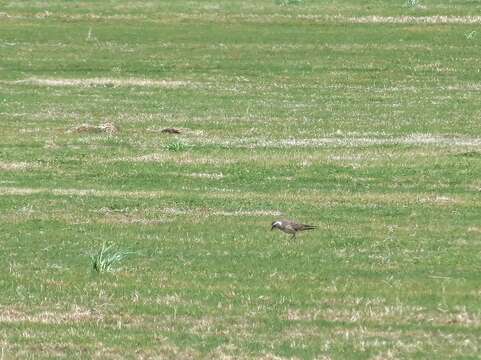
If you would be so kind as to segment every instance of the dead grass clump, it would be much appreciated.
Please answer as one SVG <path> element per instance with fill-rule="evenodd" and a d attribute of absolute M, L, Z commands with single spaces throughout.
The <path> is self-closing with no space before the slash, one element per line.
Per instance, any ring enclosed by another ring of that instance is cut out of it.
<path fill-rule="evenodd" d="M 0 161 L 0 171 L 22 171 L 30 169 L 34 167 L 34 165 L 30 163 L 24 162 L 4 162 Z"/>
<path fill-rule="evenodd" d="M 71 129 L 71 132 L 80 133 L 106 133 L 110 135 L 115 134 L 119 132 L 119 128 L 114 124 L 111 122 L 107 122 L 102 124 L 97 125 L 87 124 L 82 124 Z"/>
<path fill-rule="evenodd" d="M 110 224 L 129 225 L 133 224 L 146 225 L 155 225 L 168 223 L 170 220 L 162 218 L 158 219 L 148 219 L 143 217 L 139 214 L 117 214 L 113 213 L 115 214 L 110 214 L 98 219 L 97 222 L 103 224 Z"/>
<path fill-rule="evenodd" d="M 452 325 L 456 324 L 462 326 L 467 326 L 476 327 L 480 326 L 481 322 L 481 318 L 479 314 L 473 313 L 468 312 L 465 308 L 461 308 L 457 313 L 453 314 L 448 314 L 444 317 L 441 317 L 438 322 L 442 324 L 452 324 Z"/>
<path fill-rule="evenodd" d="M 16 308 L 7 307 L 0 309 L 0 322 L 13 323 L 26 322 L 48 324 L 64 324 L 95 321 L 94 322 L 103 320 L 104 316 L 97 311 L 83 308 L 77 306 L 73 306 L 70 311 L 66 312 L 43 311 L 36 313 L 29 313 Z"/>

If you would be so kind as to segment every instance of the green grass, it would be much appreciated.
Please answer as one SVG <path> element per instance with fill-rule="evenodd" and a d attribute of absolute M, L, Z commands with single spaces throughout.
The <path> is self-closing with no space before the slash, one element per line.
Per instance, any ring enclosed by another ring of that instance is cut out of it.
<path fill-rule="evenodd" d="M 116 268 L 131 252 L 121 249 L 117 249 L 111 244 L 108 245 L 104 243 L 100 249 L 95 253 L 91 255 L 92 266 L 92 270 L 98 273 L 111 272 L 117 270 Z"/>
<path fill-rule="evenodd" d="M 5 358 L 333 358 L 337 359 L 434 358 L 478 358 L 481 351 L 480 259 L 481 249 L 481 144 L 480 3 L 473 1 L 328 1 L 226 0 L 137 2 L 117 1 L 0 1 L 0 245 L 0 357 Z M 114 266 L 114 271 L 94 272 L 91 256 L 105 244 L 135 253 Z M 320 227 L 289 242 L 289 235 L 270 230 L 271 221 L 281 218 L 294 219 Z M 109 121 L 119 128 L 118 133 L 75 131 L 80 124 L 100 125 Z M 181 129 L 180 136 L 161 133 L 166 126 Z"/>

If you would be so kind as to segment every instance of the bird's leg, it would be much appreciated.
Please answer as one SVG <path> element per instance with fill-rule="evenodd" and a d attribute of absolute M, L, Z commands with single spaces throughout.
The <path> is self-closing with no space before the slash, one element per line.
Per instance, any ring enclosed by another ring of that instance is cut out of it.
<path fill-rule="evenodd" d="M 296 239 L 296 233 L 293 233 L 290 239 L 291 240 Z"/>

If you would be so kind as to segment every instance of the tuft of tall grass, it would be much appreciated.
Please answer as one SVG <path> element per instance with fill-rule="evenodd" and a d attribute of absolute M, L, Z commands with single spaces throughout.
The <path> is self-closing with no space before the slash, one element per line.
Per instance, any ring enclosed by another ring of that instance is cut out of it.
<path fill-rule="evenodd" d="M 409 7 L 416 7 L 418 4 L 418 0 L 407 0 L 406 5 Z"/>
<path fill-rule="evenodd" d="M 130 254 L 134 252 L 114 248 L 113 244 L 108 245 L 105 243 L 103 243 L 101 249 L 95 254 L 91 256 L 92 268 L 95 272 L 99 273 L 108 272 L 112 272 L 115 266 L 117 265 L 125 258 Z"/>
<path fill-rule="evenodd" d="M 188 146 L 184 143 L 179 141 L 174 142 L 170 143 L 166 146 L 169 151 L 177 152 L 186 150 Z"/>
<path fill-rule="evenodd" d="M 465 38 L 468 40 L 474 39 L 475 35 L 476 35 L 476 31 L 472 31 L 468 33 L 465 33 Z"/>
<path fill-rule="evenodd" d="M 303 3 L 303 0 L 275 0 L 275 3 L 278 5 L 284 6 L 293 5 L 299 5 Z"/>

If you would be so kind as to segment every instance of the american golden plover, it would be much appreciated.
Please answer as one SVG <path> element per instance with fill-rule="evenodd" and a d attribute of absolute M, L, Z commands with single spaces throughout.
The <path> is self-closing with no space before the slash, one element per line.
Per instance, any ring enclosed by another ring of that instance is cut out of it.
<path fill-rule="evenodd" d="M 317 227 L 312 225 L 302 224 L 297 223 L 289 220 L 279 220 L 272 222 L 272 225 L 271 229 L 272 231 L 275 227 L 276 228 L 284 232 L 292 235 L 291 238 L 292 239 L 296 238 L 296 234 L 300 231 L 316 229 Z"/>

